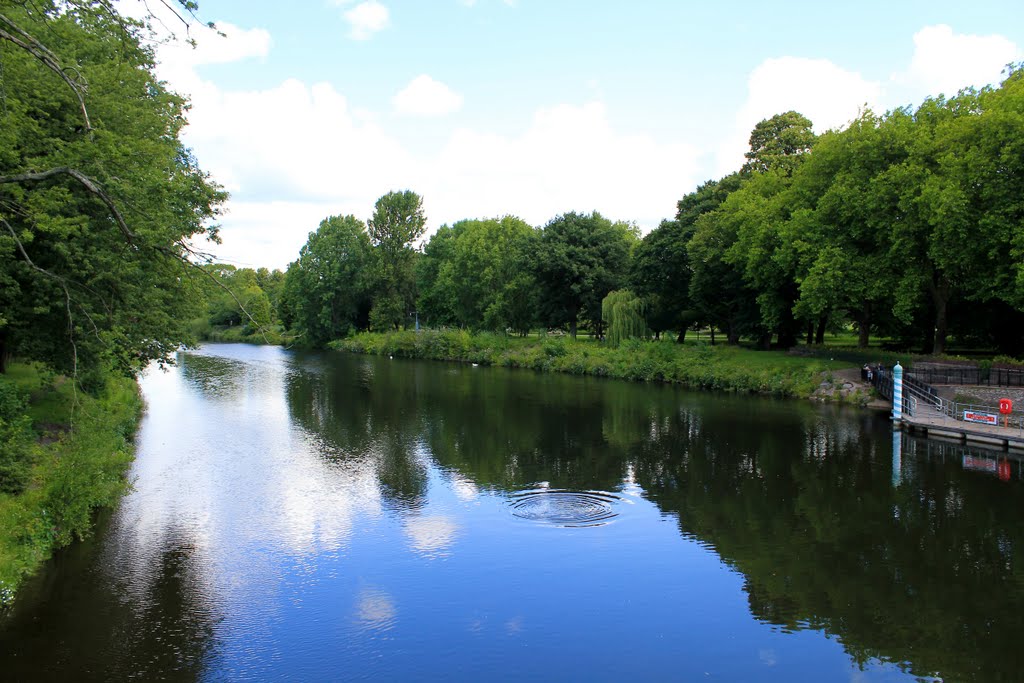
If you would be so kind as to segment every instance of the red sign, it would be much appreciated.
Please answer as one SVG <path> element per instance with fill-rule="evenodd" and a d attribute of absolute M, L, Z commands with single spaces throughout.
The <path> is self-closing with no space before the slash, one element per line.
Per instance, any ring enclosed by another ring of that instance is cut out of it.
<path fill-rule="evenodd" d="M 964 415 L 963 419 L 966 421 L 986 424 L 997 425 L 997 417 L 995 414 L 974 412 L 965 410 L 963 414 Z"/>
<path fill-rule="evenodd" d="M 1002 414 L 1007 415 L 1012 412 L 1012 400 L 1007 398 L 1003 398 L 999 400 L 999 412 Z"/>

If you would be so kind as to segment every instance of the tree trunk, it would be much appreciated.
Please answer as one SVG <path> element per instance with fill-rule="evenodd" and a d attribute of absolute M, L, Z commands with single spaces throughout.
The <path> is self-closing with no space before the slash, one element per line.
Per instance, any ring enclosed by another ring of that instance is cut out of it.
<path fill-rule="evenodd" d="M 575 340 L 577 336 L 577 321 L 574 316 L 570 321 L 569 330 L 570 328 L 570 336 Z"/>
<path fill-rule="evenodd" d="M 8 343 L 8 331 L 0 329 L 0 374 L 5 374 L 10 355 Z"/>
<path fill-rule="evenodd" d="M 863 349 L 868 347 L 870 335 L 871 313 L 870 303 L 866 302 L 857 320 L 859 329 L 858 344 L 858 348 Z"/>
<path fill-rule="evenodd" d="M 685 342 L 686 331 L 687 331 L 685 327 L 681 327 L 678 333 L 676 340 L 677 343 L 682 344 Z"/>
<path fill-rule="evenodd" d="M 814 342 L 814 323 L 809 321 L 807 325 L 807 329 L 806 344 L 811 346 Z"/>
<path fill-rule="evenodd" d="M 816 345 L 823 345 L 824 341 L 828 317 L 823 315 L 818 322 L 815 339 Z"/>
<path fill-rule="evenodd" d="M 932 354 L 941 355 L 946 352 L 946 339 L 948 331 L 948 303 L 950 296 L 950 283 L 942 275 L 937 283 L 933 281 L 931 292 L 935 309 L 935 321 L 934 340 Z"/>

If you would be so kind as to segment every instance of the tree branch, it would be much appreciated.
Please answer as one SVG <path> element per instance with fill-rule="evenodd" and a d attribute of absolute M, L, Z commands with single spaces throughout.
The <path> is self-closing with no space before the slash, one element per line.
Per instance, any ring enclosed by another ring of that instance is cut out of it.
<path fill-rule="evenodd" d="M 95 180 L 75 169 L 68 167 L 57 167 L 40 172 L 30 172 L 9 176 L 0 176 L 0 185 L 12 183 L 39 182 L 61 175 L 69 176 L 77 181 L 88 191 L 103 202 L 111 213 L 124 237 L 134 246 L 137 239 L 136 235 L 131 231 L 122 215 L 113 200 L 99 185 Z"/>

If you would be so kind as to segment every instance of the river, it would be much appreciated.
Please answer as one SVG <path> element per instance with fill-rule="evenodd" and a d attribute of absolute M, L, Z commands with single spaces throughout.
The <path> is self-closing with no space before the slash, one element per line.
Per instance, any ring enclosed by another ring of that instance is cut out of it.
<path fill-rule="evenodd" d="M 1018 680 L 1024 615 L 1024 480 L 1017 460 L 894 434 L 885 415 L 811 403 L 693 392 L 673 387 L 491 368 L 236 345 L 210 345 L 179 356 L 177 368 L 150 371 L 140 380 L 148 409 L 139 431 L 130 493 L 100 520 L 94 536 L 58 554 L 23 590 L 14 609 L 0 620 L 0 678 L 7 680 L 547 680 L 894 681 L 936 678 L 971 681 Z"/>

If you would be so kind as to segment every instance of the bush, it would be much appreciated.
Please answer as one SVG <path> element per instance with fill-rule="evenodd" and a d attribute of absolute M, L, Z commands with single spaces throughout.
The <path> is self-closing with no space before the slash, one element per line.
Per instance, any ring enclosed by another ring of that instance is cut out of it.
<path fill-rule="evenodd" d="M 28 480 L 33 457 L 34 437 L 31 418 L 26 414 L 27 404 L 25 397 L 12 382 L 0 376 L 0 493 L 17 493 L 23 490 Z"/>

